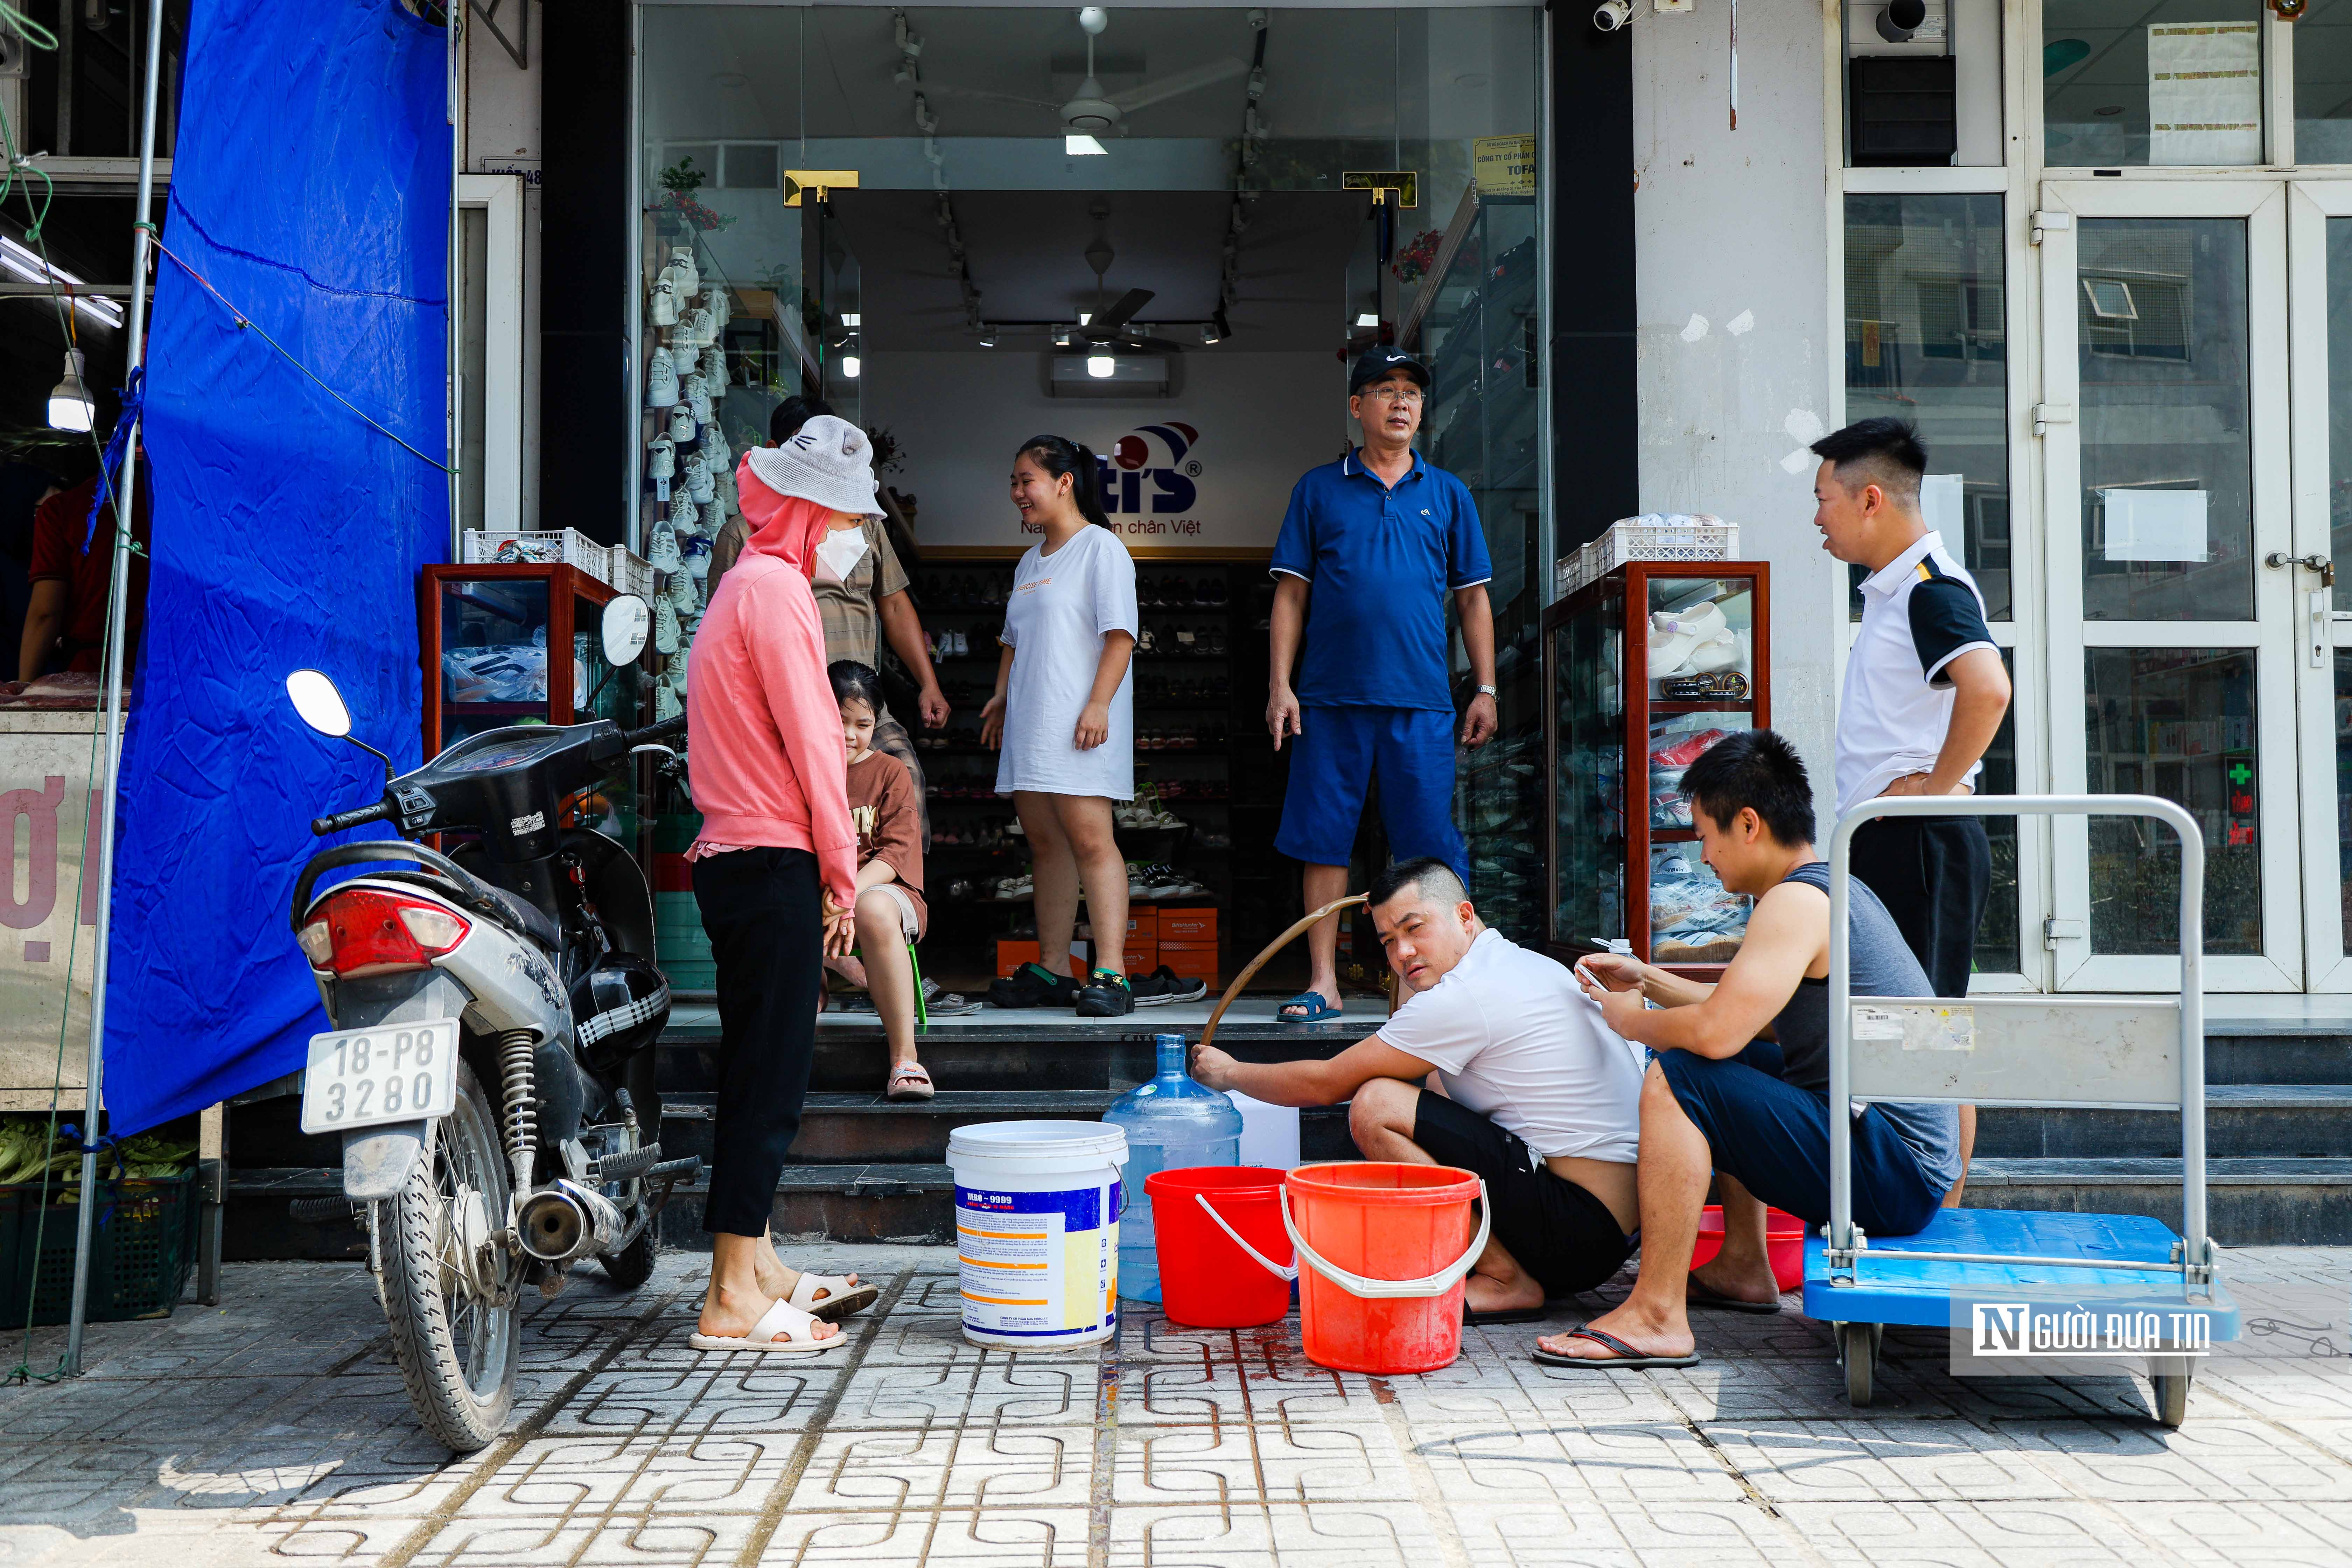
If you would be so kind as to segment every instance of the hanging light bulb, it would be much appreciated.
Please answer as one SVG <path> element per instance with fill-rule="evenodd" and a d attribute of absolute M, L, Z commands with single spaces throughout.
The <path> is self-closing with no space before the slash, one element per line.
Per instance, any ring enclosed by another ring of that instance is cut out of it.
<path fill-rule="evenodd" d="M 1108 353 L 1095 353 L 1087 357 L 1086 365 L 1089 376 L 1097 379 L 1107 379 L 1113 376 L 1116 370 L 1116 361 L 1113 355 Z"/>
<path fill-rule="evenodd" d="M 84 384 L 84 356 L 79 350 L 69 350 L 65 353 L 65 377 L 49 394 L 47 421 L 51 428 L 85 434 L 92 428 L 94 422 L 94 405 Z"/>
<path fill-rule="evenodd" d="M 854 355 L 843 355 L 838 363 L 842 375 L 846 379 L 857 379 L 861 374 L 862 366 L 860 357 Z"/>

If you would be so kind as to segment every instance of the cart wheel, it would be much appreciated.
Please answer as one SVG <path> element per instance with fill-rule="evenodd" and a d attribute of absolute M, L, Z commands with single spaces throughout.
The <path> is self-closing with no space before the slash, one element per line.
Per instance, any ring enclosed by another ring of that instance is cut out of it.
<path fill-rule="evenodd" d="M 2192 1375 L 2184 1372 L 2174 1373 L 2156 1373 L 2151 1378 L 2154 1414 L 2159 1424 L 2168 1428 L 2178 1428 L 2184 1421 Z"/>
<path fill-rule="evenodd" d="M 1873 1401 L 1874 1363 L 1881 1325 L 1850 1322 L 1842 1326 L 1840 1332 L 1840 1348 L 1844 1365 L 1846 1385 L 1850 1405 L 1857 1408 L 1868 1407 Z"/>

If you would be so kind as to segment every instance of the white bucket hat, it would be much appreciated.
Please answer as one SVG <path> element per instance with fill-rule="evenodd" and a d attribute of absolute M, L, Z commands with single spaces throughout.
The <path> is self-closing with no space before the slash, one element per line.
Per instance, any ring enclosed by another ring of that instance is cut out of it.
<path fill-rule="evenodd" d="M 778 494 L 803 499 L 838 511 L 868 517 L 878 512 L 870 441 L 858 426 L 833 416 L 817 416 L 778 447 L 751 448 L 747 457 L 754 476 Z"/>

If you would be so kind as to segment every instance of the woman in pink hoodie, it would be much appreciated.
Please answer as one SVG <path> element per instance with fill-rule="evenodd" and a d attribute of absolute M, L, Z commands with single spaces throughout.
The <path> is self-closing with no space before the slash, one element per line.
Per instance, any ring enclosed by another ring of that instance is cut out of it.
<path fill-rule="evenodd" d="M 857 868 L 838 710 L 830 688 L 821 621 L 810 585 L 817 546 L 830 531 L 855 528 L 877 510 L 870 447 L 862 430 L 836 417 L 818 416 L 783 444 L 748 451 L 738 469 L 740 501 L 751 537 L 709 603 L 690 652 L 688 692 L 688 754 L 702 832 L 688 854 L 697 900 L 712 949 L 721 1026 L 714 1149 L 705 1226 L 714 1237 L 713 1271 L 692 1343 L 696 1349 L 815 1354 L 842 1343 L 837 1321 L 872 1302 L 878 1292 L 855 1279 L 796 1272 L 780 1262 L 766 1236 L 783 1158 L 796 1134 L 812 1062 L 824 959 L 850 948 Z"/>

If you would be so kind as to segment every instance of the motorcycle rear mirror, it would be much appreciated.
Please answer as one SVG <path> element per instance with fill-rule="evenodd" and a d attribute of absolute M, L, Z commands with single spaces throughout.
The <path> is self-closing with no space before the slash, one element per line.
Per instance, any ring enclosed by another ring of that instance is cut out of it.
<path fill-rule="evenodd" d="M 616 668 L 636 662 L 651 636 L 652 614 L 646 600 L 635 595 L 621 595 L 607 603 L 603 611 L 601 628 L 602 648 L 606 664 Z"/>
<path fill-rule="evenodd" d="M 299 668 L 289 674 L 285 683 L 289 697 L 301 721 L 317 733 L 332 738 L 350 738 L 352 721 L 347 707 L 332 679 L 321 672 L 311 668 Z"/>

